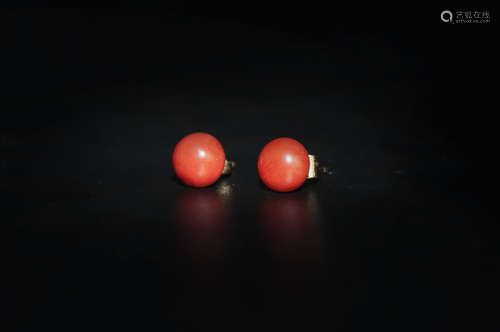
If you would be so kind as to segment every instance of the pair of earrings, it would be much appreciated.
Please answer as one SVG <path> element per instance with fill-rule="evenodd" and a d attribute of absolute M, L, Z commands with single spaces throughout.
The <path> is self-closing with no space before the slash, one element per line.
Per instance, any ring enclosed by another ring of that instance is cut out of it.
<path fill-rule="evenodd" d="M 318 165 L 315 156 L 309 154 L 303 145 L 294 139 L 282 137 L 273 140 L 264 146 L 258 158 L 258 173 L 263 183 L 272 190 L 279 192 L 288 192 L 298 189 L 308 179 L 318 178 Z M 236 163 L 226 160 L 225 152 L 220 142 L 213 136 L 206 133 L 198 132 L 187 135 L 178 142 L 173 153 L 173 165 L 175 173 L 182 182 L 189 186 L 198 188 L 208 186 L 214 183 L 224 174 L 230 174 Z"/>

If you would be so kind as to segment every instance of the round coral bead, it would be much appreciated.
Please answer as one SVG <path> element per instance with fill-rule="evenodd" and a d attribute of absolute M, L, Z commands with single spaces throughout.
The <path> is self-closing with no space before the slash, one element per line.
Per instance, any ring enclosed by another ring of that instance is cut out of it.
<path fill-rule="evenodd" d="M 309 158 L 308 153 L 304 146 L 296 140 L 289 138 L 278 138 L 268 143 L 261 151 L 258 160 L 258 169 L 259 175 L 264 184 L 273 190 L 280 192 L 288 192 L 298 189 L 305 181 L 308 175 L 309 169 Z"/>
<path fill-rule="evenodd" d="M 206 187 L 216 182 L 222 174 L 226 159 L 224 150 L 220 142 L 212 135 L 205 133 L 198 132 L 187 135 L 178 142 L 173 153 L 173 164 L 174 170 L 179 179 L 187 185 L 194 187 Z"/>

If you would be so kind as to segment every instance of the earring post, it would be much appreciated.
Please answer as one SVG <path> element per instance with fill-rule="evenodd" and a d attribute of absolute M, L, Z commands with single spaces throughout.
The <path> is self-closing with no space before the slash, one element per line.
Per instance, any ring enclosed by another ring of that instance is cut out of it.
<path fill-rule="evenodd" d="M 308 179 L 315 179 L 319 178 L 320 173 L 330 175 L 333 173 L 329 168 L 324 166 L 320 166 L 316 156 L 314 155 L 308 155 L 309 157 L 309 172 L 307 178 Z"/>
<path fill-rule="evenodd" d="M 225 160 L 225 163 L 224 168 L 222 172 L 223 175 L 227 175 L 231 174 L 232 170 L 236 167 L 236 162 L 232 161 Z"/>

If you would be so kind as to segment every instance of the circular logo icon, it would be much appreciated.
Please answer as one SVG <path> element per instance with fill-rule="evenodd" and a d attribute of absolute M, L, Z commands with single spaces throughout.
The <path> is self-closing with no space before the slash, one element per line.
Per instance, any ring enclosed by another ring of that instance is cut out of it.
<path fill-rule="evenodd" d="M 453 18 L 453 16 L 452 12 L 448 10 L 445 10 L 441 12 L 441 20 L 446 23 L 451 22 L 452 22 Z"/>

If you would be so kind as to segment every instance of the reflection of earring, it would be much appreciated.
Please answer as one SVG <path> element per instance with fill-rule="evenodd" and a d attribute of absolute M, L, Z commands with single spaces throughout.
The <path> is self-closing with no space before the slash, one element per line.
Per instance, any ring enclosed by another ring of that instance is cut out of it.
<path fill-rule="evenodd" d="M 261 151 L 258 160 L 258 169 L 259 175 L 263 183 L 271 189 L 280 192 L 289 192 L 297 189 L 302 186 L 306 179 L 318 178 L 318 164 L 315 156 L 309 154 L 303 145 L 294 139 L 282 137 L 269 142 Z"/>
<path fill-rule="evenodd" d="M 187 135 L 178 142 L 173 153 L 173 164 L 174 170 L 179 179 L 187 185 L 194 187 L 206 187 L 216 182 L 222 174 L 230 174 L 231 170 L 235 167 L 235 163 L 231 161 L 227 161 L 224 150 L 220 142 L 213 136 L 209 134 L 199 132 Z"/>

